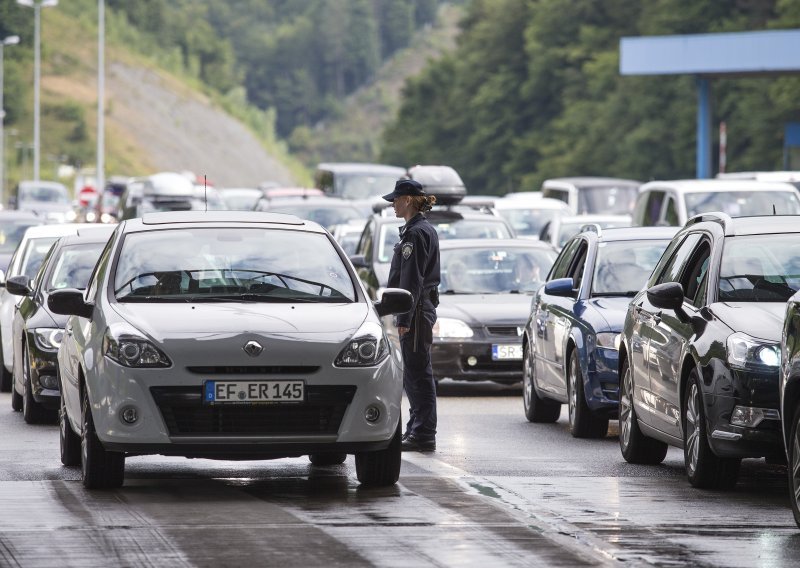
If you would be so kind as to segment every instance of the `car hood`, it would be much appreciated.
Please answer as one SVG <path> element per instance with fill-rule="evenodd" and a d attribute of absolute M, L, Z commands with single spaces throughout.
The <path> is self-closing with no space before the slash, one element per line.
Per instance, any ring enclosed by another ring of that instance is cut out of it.
<path fill-rule="evenodd" d="M 364 321 L 368 314 L 368 305 L 364 303 L 340 304 L 316 303 L 312 304 L 268 303 L 195 303 L 177 304 L 115 303 L 112 308 L 125 320 L 134 327 L 157 341 L 168 339 L 232 336 L 247 335 L 271 336 L 304 341 L 343 341 L 350 337 Z"/>
<path fill-rule="evenodd" d="M 610 331 L 618 332 L 623 329 L 628 306 L 631 300 L 631 297 L 603 297 L 601 298 L 594 298 L 587 301 L 587 304 L 607 326 Z M 590 312 L 588 312 L 583 316 L 586 320 L 591 317 Z M 600 327 L 594 322 L 591 323 L 595 323 L 595 328 Z"/>
<path fill-rule="evenodd" d="M 463 295 L 440 295 L 440 304 L 436 312 L 438 317 L 454 318 L 477 325 L 502 324 L 524 325 L 527 321 L 530 312 L 531 296 L 526 294 L 465 294 Z"/>
<path fill-rule="evenodd" d="M 716 317 L 728 326 L 735 332 L 743 332 L 753 337 L 770 341 L 778 342 L 781 340 L 786 304 L 778 302 L 723 302 L 713 304 L 708 307 Z"/>

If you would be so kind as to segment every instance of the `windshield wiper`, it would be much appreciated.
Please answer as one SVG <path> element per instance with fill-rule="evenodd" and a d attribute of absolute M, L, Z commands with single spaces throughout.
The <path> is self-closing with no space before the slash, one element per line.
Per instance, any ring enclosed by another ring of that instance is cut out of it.
<path fill-rule="evenodd" d="M 117 297 L 117 302 L 138 302 L 143 303 L 148 302 L 157 303 L 155 302 L 166 303 L 186 303 L 190 301 L 189 299 L 183 297 L 171 296 L 148 295 L 144 296 L 128 295 L 127 296 Z"/>
<path fill-rule="evenodd" d="M 591 297 L 633 297 L 640 292 L 637 290 L 635 291 L 630 291 L 608 292 L 593 292 Z"/>

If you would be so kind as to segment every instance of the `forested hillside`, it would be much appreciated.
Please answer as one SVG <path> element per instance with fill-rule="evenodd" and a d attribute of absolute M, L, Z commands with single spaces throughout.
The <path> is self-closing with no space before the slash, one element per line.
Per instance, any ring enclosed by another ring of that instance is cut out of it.
<path fill-rule="evenodd" d="M 472 192 L 498 194 L 511 190 L 536 189 L 546 177 L 569 175 L 609 175 L 642 179 L 693 177 L 695 165 L 695 128 L 696 94 L 692 77 L 623 77 L 619 75 L 619 38 L 626 36 L 719 32 L 800 27 L 800 2 L 789 0 L 474 0 L 469 5 L 457 49 L 407 83 L 401 112 L 385 133 L 382 159 L 391 163 L 446 163 L 458 168 Z M 714 123 L 725 120 L 728 133 L 728 171 L 781 168 L 783 124 L 800 119 L 800 77 L 713 80 Z"/>

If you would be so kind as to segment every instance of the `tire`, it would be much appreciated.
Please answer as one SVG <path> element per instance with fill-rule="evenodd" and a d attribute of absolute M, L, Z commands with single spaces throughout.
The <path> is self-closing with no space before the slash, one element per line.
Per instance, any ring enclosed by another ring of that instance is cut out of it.
<path fill-rule="evenodd" d="M 11 394 L 11 402 L 12 410 L 16 412 L 23 410 L 23 396 L 17 393 L 15 386 L 12 381 Z"/>
<path fill-rule="evenodd" d="M 81 465 L 81 438 L 73 430 L 66 413 L 65 403 L 62 394 L 58 416 L 59 416 L 60 444 L 60 455 L 62 464 L 66 466 L 77 466 Z"/>
<path fill-rule="evenodd" d="M 39 424 L 47 422 L 52 418 L 52 413 L 47 411 L 42 405 L 35 400 L 33 396 L 30 375 L 29 355 L 28 348 L 24 343 L 21 363 L 23 379 L 23 406 L 22 410 L 24 419 L 27 424 Z"/>
<path fill-rule="evenodd" d="M 578 357 L 577 349 L 573 349 L 570 358 L 567 377 L 569 418 L 570 432 L 574 438 L 602 438 L 606 436 L 608 431 L 609 420 L 607 416 L 599 416 L 590 409 L 586 401 L 582 374 Z"/>
<path fill-rule="evenodd" d="M 2 352 L 2 348 L 0 345 L 0 392 L 8 392 L 12 390 L 13 386 L 13 378 L 11 373 L 5 368 L 3 355 Z"/>
<path fill-rule="evenodd" d="M 683 408 L 683 433 L 685 466 L 689 483 L 694 487 L 708 489 L 729 490 L 735 487 L 738 477 L 741 460 L 733 458 L 720 458 L 714 454 L 708 442 L 707 426 L 700 384 L 696 370 L 692 369 L 688 379 Z"/>
<path fill-rule="evenodd" d="M 666 456 L 668 449 L 668 445 L 661 441 L 649 438 L 642 433 L 639 427 L 633 402 L 633 382 L 629 364 L 626 360 L 622 368 L 620 385 L 619 408 L 619 440 L 621 452 L 624 458 L 628 463 L 653 465 L 660 464 Z"/>
<path fill-rule="evenodd" d="M 364 487 L 374 487 L 389 486 L 395 484 L 399 478 L 401 463 L 401 441 L 402 435 L 399 420 L 395 433 L 387 449 L 371 452 L 355 453 L 356 474 L 359 481 Z"/>
<path fill-rule="evenodd" d="M 317 454 L 310 454 L 309 459 L 310 463 L 315 466 L 329 466 L 343 464 L 347 457 L 347 454 L 343 453 L 321 453 Z"/>
<path fill-rule="evenodd" d="M 124 471 L 125 457 L 123 453 L 108 451 L 104 449 L 97 436 L 93 421 L 87 390 L 84 389 L 82 401 L 82 417 L 83 429 L 81 439 L 81 460 L 83 485 L 88 489 L 103 489 L 116 488 L 122 486 L 124 479 Z"/>
<path fill-rule="evenodd" d="M 555 423 L 559 419 L 561 411 L 561 404 L 555 401 L 539 397 L 535 390 L 534 381 L 534 376 L 535 368 L 529 346 L 525 346 L 523 356 L 523 404 L 525 416 L 529 422 L 540 423 Z"/>
<path fill-rule="evenodd" d="M 787 466 L 791 507 L 796 524 L 800 529 L 800 428 L 797 427 L 800 423 L 800 404 L 795 410 L 791 426 L 791 431 L 787 446 L 788 452 L 788 468 Z"/>

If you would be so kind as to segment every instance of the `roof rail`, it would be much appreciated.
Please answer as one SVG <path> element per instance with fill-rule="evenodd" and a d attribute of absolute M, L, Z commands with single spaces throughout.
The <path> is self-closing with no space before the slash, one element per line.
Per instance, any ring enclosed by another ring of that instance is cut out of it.
<path fill-rule="evenodd" d="M 732 219 L 728 214 L 718 211 L 708 212 L 696 215 L 688 219 L 683 227 L 687 227 L 702 222 L 706 222 L 708 221 L 715 222 L 721 225 L 725 233 L 727 234 L 732 223 Z"/>
<path fill-rule="evenodd" d="M 588 232 L 595 232 L 599 238 L 603 237 L 602 236 L 602 227 L 597 223 L 588 223 L 581 226 L 579 233 Z"/>

